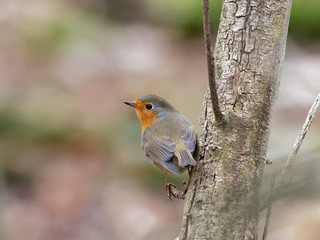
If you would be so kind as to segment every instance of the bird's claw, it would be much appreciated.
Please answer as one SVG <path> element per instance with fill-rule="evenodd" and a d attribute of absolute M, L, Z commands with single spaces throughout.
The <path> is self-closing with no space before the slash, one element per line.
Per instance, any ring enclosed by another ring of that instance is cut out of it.
<path fill-rule="evenodd" d="M 168 184 L 166 182 L 165 186 L 165 190 L 167 194 L 171 201 L 172 199 L 173 201 L 174 192 L 173 194 L 173 189 L 177 188 L 176 187 L 176 185 L 171 182 Z"/>

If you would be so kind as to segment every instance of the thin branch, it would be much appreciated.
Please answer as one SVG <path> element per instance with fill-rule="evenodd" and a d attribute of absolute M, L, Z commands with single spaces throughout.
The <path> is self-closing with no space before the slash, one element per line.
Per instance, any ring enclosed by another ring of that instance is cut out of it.
<path fill-rule="evenodd" d="M 274 175 L 271 181 L 270 194 L 270 198 L 269 196 L 267 211 L 265 224 L 264 229 L 262 240 L 266 240 L 267 238 L 268 229 L 270 220 L 272 205 L 274 197 L 274 191 L 275 179 L 275 175 Z"/>
<path fill-rule="evenodd" d="M 286 161 L 285 166 L 280 175 L 279 178 L 278 184 L 275 191 L 274 192 L 274 199 L 276 199 L 280 191 L 284 184 L 285 175 L 292 166 L 294 160 L 298 152 L 307 133 L 315 116 L 316 111 L 319 106 L 320 102 L 320 92 L 317 97 L 313 103 L 306 118 L 305 122 L 303 125 L 302 129 L 299 133 L 291 151 Z M 263 204 L 260 209 L 260 211 L 263 211 L 267 206 L 267 204 Z"/>
<path fill-rule="evenodd" d="M 281 174 L 281 179 L 291 167 L 296 156 L 304 139 L 306 134 L 308 131 L 315 116 L 315 114 L 320 102 L 320 93 L 319 93 L 313 104 L 310 109 L 305 122 L 294 144 L 291 152 L 288 157 L 286 161 L 285 166 Z"/>
<path fill-rule="evenodd" d="M 215 77 L 215 70 L 213 53 L 211 41 L 210 28 L 209 7 L 209 0 L 203 0 L 203 21 L 204 37 L 205 47 L 207 58 L 208 74 L 210 93 L 212 106 L 216 122 L 218 123 L 218 125 L 222 124 L 225 120 L 224 116 L 219 107 Z"/>

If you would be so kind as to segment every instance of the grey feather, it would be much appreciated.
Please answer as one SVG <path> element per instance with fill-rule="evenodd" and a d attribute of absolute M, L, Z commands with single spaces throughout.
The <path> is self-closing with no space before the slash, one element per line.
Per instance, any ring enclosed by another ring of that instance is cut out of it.
<path fill-rule="evenodd" d="M 183 141 L 186 145 L 189 152 L 194 152 L 196 145 L 196 135 L 194 129 L 192 125 L 189 125 L 181 131 L 181 137 Z"/>
<path fill-rule="evenodd" d="M 181 169 L 175 165 L 173 160 L 169 160 L 171 161 L 163 162 L 163 166 L 167 169 L 172 173 L 177 175 L 181 173 Z"/>
<path fill-rule="evenodd" d="M 196 162 L 191 154 L 188 150 L 182 150 L 176 153 L 178 159 L 178 163 L 180 167 L 185 167 L 189 165 L 191 166 L 195 166 L 196 164 Z"/>
<path fill-rule="evenodd" d="M 142 148 L 143 150 L 146 154 L 149 160 L 152 160 L 152 163 L 156 162 L 165 167 L 163 163 L 168 162 L 173 158 L 176 145 L 168 138 L 158 138 L 151 140 L 153 141 L 146 142 L 144 138 L 142 138 Z"/>

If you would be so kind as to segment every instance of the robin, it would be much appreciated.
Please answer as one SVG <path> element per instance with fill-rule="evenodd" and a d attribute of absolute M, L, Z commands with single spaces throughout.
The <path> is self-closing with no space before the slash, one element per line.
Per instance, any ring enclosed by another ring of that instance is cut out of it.
<path fill-rule="evenodd" d="M 141 139 L 141 146 L 146 155 L 147 159 L 156 167 L 165 173 L 165 189 L 170 199 L 172 194 L 170 190 L 170 185 L 175 186 L 173 183 L 167 183 L 167 172 L 172 173 L 177 175 L 183 173 L 187 168 L 190 175 L 189 167 L 197 165 L 193 157 L 193 153 L 196 147 L 196 135 L 193 124 L 189 120 L 189 119 L 180 113 L 166 100 L 156 95 L 148 95 L 132 101 L 126 101 L 124 103 L 135 108 L 137 114 L 140 120 L 142 128 Z"/>

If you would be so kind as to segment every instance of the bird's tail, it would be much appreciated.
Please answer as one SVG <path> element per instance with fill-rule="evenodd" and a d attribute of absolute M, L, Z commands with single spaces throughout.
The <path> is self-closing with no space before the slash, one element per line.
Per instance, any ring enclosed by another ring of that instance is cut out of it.
<path fill-rule="evenodd" d="M 185 150 L 181 150 L 177 152 L 176 151 L 176 155 L 178 159 L 178 163 L 180 167 L 185 167 L 189 165 L 191 166 L 195 166 L 196 164 L 196 162 L 193 157 L 191 153 L 186 149 Z"/>

